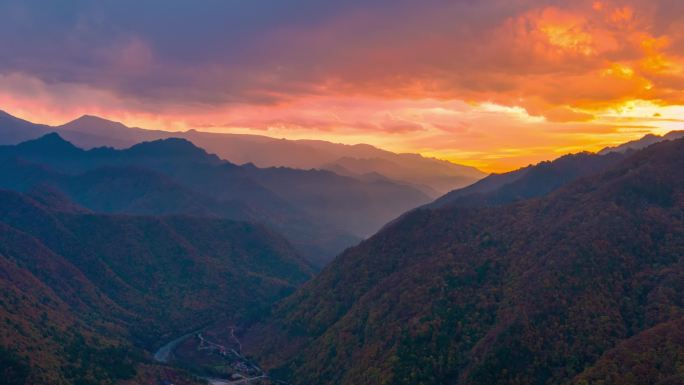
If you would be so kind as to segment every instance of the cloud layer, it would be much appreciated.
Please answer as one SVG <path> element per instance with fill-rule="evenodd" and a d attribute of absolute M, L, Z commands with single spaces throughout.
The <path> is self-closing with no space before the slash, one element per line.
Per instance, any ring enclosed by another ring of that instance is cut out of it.
<path fill-rule="evenodd" d="M 414 150 L 474 162 L 491 169 L 508 168 L 550 156 L 551 149 L 592 148 L 651 130 L 671 129 L 671 116 L 684 101 L 684 3 L 676 0 L 574 1 L 505 0 L 470 1 L 462 0 L 354 0 L 321 2 L 313 0 L 245 0 L 89 1 L 47 2 L 35 0 L 0 0 L 0 107 L 32 117 L 56 120 L 87 112 L 165 128 L 202 127 L 218 130 L 248 130 L 292 137 L 315 136 L 344 141 L 362 140 L 399 149 Z M 644 115 L 659 107 L 662 120 Z M 649 118 L 648 124 L 635 122 L 635 118 Z M 489 156 L 503 161 L 482 163 Z"/>

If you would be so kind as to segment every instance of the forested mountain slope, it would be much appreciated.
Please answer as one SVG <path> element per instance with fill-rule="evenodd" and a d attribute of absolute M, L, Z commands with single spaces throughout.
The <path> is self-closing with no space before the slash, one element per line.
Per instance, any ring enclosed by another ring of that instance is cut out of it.
<path fill-rule="evenodd" d="M 199 328 L 212 322 L 238 316 L 252 317 L 311 277 L 312 270 L 284 239 L 261 226 L 215 218 L 122 216 L 93 214 L 53 195 L 32 196 L 8 191 L 0 191 L 0 336 L 2 359 L 17 366 L 27 365 L 28 384 L 105 384 L 134 375 L 140 363 L 149 359 L 149 352 L 165 339 Z"/>
<path fill-rule="evenodd" d="M 681 378 L 681 318 L 684 314 L 684 190 L 684 140 L 660 143 L 634 154 L 598 175 L 578 180 L 545 197 L 497 207 L 424 209 L 412 212 L 339 257 L 318 276 L 293 295 L 281 302 L 270 319 L 254 326 L 245 336 L 253 353 L 280 376 L 295 384 L 545 384 L 586 383 L 592 378 L 607 378 L 604 384 L 623 384 L 631 369 L 619 366 L 624 358 L 664 365 L 641 373 L 640 383 L 655 383 L 663 379 Z M 656 334 L 668 349 L 640 342 Z"/>

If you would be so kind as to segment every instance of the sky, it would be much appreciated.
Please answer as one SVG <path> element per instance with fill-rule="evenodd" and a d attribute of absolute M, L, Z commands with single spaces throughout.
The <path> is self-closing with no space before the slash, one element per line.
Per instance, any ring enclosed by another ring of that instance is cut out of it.
<path fill-rule="evenodd" d="M 313 138 L 345 143 L 368 143 L 394 151 L 417 152 L 498 173 L 571 152 L 595 150 L 653 133 L 661 134 L 684 127 L 684 0 L 568 1 L 510 0 L 109 0 L 0 0 L 0 109 L 37 123 L 60 124 L 84 114 L 93 114 L 135 126 L 176 131 L 190 129 L 217 132 L 247 133 L 294 139 Z"/>

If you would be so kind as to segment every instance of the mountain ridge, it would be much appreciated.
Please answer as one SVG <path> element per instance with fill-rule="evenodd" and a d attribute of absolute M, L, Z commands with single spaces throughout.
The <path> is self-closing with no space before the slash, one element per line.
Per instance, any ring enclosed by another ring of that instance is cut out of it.
<path fill-rule="evenodd" d="M 264 169 L 253 166 L 239 166 L 223 160 L 182 138 L 169 138 L 140 143 L 124 150 L 105 147 L 83 150 L 72 145 L 54 133 L 14 146 L 0 146 L 0 158 L 4 158 L 0 187 L 29 189 L 35 185 L 54 184 L 73 199 L 91 209 L 111 212 L 117 206 L 122 212 L 152 214 L 182 213 L 225 216 L 229 218 L 267 223 L 285 234 L 309 258 L 320 267 L 338 252 L 377 230 L 383 224 L 407 210 L 428 202 L 430 198 L 417 189 L 391 182 L 365 181 L 338 175 L 324 170 L 301 170 L 282 167 Z M 125 206 L 124 196 L 138 204 Z M 11 162 L 8 158 L 20 158 L 26 162 Z M 98 177 L 97 173 L 105 173 L 112 178 Z M 50 172 L 39 165 L 49 165 Z M 129 176 L 121 168 L 129 168 Z M 145 180 L 145 169 L 150 178 Z M 115 174 L 112 167 L 120 169 Z"/>
<path fill-rule="evenodd" d="M 582 384 L 580 375 L 632 335 L 682 317 L 684 304 L 676 293 L 683 288 L 684 219 L 684 140 L 661 143 L 632 154 L 600 173 L 581 178 L 543 197 L 500 206 L 427 208 L 411 212 L 356 247 L 346 251 L 304 287 L 278 304 L 273 316 L 245 334 L 252 353 L 284 379 L 295 384 L 328 383 L 342 384 L 413 383 L 436 384 L 504 384 L 537 383 L 562 384 L 574 380 Z M 610 359 L 601 371 L 610 372 Z"/>
<path fill-rule="evenodd" d="M 54 198 L 47 202 L 42 198 L 0 189 L 0 342 L 0 363 L 25 368 L 17 375 L 19 383 L 62 384 L 112 384 L 141 375 L 150 370 L 150 350 L 170 335 L 188 331 L 228 317 L 248 317 L 259 312 L 263 306 L 285 295 L 313 275 L 313 270 L 282 237 L 259 225 L 213 218 L 106 215 L 73 209 L 73 203 Z M 185 383 L 198 383 L 187 376 Z"/>
<path fill-rule="evenodd" d="M 319 169 L 324 168 L 342 158 L 352 156 L 359 159 L 374 158 L 382 158 L 390 160 L 403 170 L 399 182 L 405 182 L 415 186 L 426 184 L 431 187 L 424 192 L 437 191 L 431 195 L 434 199 L 438 194 L 469 184 L 486 175 L 475 168 L 414 154 L 398 154 L 366 144 L 349 145 L 315 140 L 294 140 L 280 139 L 257 135 L 241 134 L 226 134 L 197 131 L 193 129 L 175 132 L 128 127 L 121 123 L 90 115 L 84 115 L 72 121 L 56 127 L 36 125 L 18 139 L 17 135 L 3 134 L 3 126 L 8 124 L 0 120 L 0 144 L 16 144 L 21 141 L 35 138 L 50 131 L 60 132 L 68 140 L 79 146 L 87 149 L 104 146 L 119 148 L 126 148 L 140 142 L 173 137 L 184 138 L 213 153 L 236 164 L 254 163 L 258 168 L 283 166 L 301 169 Z M 369 169 L 365 173 L 379 170 Z"/>
<path fill-rule="evenodd" d="M 612 147 L 607 147 L 599 151 L 599 154 L 607 154 L 613 152 L 627 152 L 631 150 L 639 150 L 660 142 L 668 140 L 675 140 L 684 137 L 684 131 L 675 131 L 671 131 L 664 135 L 648 134 L 639 139 L 631 141 Z"/>
<path fill-rule="evenodd" d="M 282 237 L 259 225 L 220 219 L 168 216 L 164 217 L 98 214 L 72 209 L 69 202 L 46 202 L 29 195 L 0 189 L 0 343 L 12 353 L 0 352 L 0 363 L 26 367 L 20 383 L 39 384 L 113 384 L 126 379 L 134 379 L 150 370 L 150 351 L 170 335 L 186 332 L 229 317 L 249 317 L 311 277 L 313 270 Z M 153 385 L 157 382 L 135 382 Z"/>
<path fill-rule="evenodd" d="M 580 178 L 597 174 L 615 165 L 624 159 L 626 155 L 619 152 L 612 152 L 604 154 L 597 154 L 586 152 L 565 155 L 550 161 L 545 161 L 503 174 L 493 174 L 467 187 L 449 192 L 426 206 L 432 208 L 461 206 L 466 207 L 501 205 L 532 198 L 546 195 Z"/>

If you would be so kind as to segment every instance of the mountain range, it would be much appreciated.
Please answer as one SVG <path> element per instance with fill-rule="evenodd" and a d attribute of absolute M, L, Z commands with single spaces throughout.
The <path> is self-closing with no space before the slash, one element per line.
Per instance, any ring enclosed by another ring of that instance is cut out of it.
<path fill-rule="evenodd" d="M 471 206 L 447 201 L 410 212 L 367 240 L 341 254 L 315 278 L 275 307 L 273 314 L 244 332 L 252 353 L 277 376 L 293 384 L 679 384 L 684 378 L 684 341 L 682 337 L 684 267 L 684 140 L 667 141 L 599 163 L 599 168 L 533 198 L 505 204 L 496 199 Z M 519 172 L 528 175 L 588 156 L 580 155 Z M 591 156 L 589 164 L 599 161 Z"/>
<path fill-rule="evenodd" d="M 466 187 L 451 191 L 425 206 L 434 208 L 445 207 L 470 207 L 500 205 L 546 195 L 567 184 L 582 177 L 599 173 L 612 167 L 636 151 L 641 150 L 658 143 L 684 138 L 684 131 L 672 131 L 662 136 L 651 134 L 646 135 L 640 139 L 624 143 L 618 146 L 605 148 L 597 153 L 584 152 L 565 155 L 550 161 L 545 161 L 509 172 L 500 174 L 492 174 Z"/>
<path fill-rule="evenodd" d="M 160 217 L 98 214 L 74 204 L 55 194 L 25 194 L 2 190 L 0 196 L 0 362 L 7 384 L 114 384 L 155 370 L 144 356 L 162 340 L 180 333 L 198 329 L 216 320 L 256 313 L 269 303 L 293 291 L 295 287 L 311 277 L 313 270 L 284 239 L 263 226 L 220 219 L 174 216 Z"/>
<path fill-rule="evenodd" d="M 598 173 L 611 167 L 624 159 L 627 155 L 621 152 L 611 152 L 604 154 L 597 154 L 585 152 L 566 155 L 551 161 L 546 161 L 510 172 L 501 174 L 493 174 L 467 187 L 449 192 L 428 205 L 435 208 L 454 207 L 475 207 L 500 205 L 546 195 L 567 184 L 582 177 Z"/>
<path fill-rule="evenodd" d="M 72 129 L 41 126 L 15 119 L 1 132 L 19 143 L 0 146 L 0 372 L 6 384 L 94 384 L 195 385 L 203 382 L 184 369 L 194 366 L 184 362 L 153 362 L 153 351 L 200 330 L 208 336 L 224 335 L 233 347 L 269 372 L 241 382 L 301 385 L 425 384 L 675 385 L 684 382 L 684 143 L 677 133 L 627 144 L 596 154 L 572 154 L 503 174 L 494 174 L 433 200 L 418 183 L 400 183 L 390 176 L 395 168 L 380 158 L 336 155 L 328 170 L 237 165 L 180 137 L 82 149 L 62 136 L 82 134 L 81 140 L 98 140 L 113 130 L 129 130 L 116 124 L 86 134 Z M 213 363 L 226 362 L 223 353 L 208 351 Z M 363 173 L 369 162 L 375 171 Z"/>
<path fill-rule="evenodd" d="M 647 147 L 653 144 L 668 140 L 676 140 L 684 137 L 684 131 L 672 131 L 664 135 L 648 134 L 638 140 L 630 141 L 614 147 L 608 147 L 601 150 L 598 154 L 607 154 L 613 152 L 619 152 L 623 153 L 632 150 L 639 150 Z"/>
<path fill-rule="evenodd" d="M 398 154 L 365 144 L 347 145 L 316 140 L 287 140 L 255 135 L 213 133 L 190 130 L 183 132 L 171 132 L 128 127 L 120 123 L 93 116 L 86 115 L 65 124 L 55 127 L 30 123 L 0 111 L 0 144 L 17 144 L 23 141 L 30 140 L 51 132 L 57 132 L 70 142 L 85 149 L 106 146 L 123 149 L 141 142 L 174 137 L 183 138 L 208 151 L 236 164 L 250 163 L 262 168 L 278 167 L 329 170 L 343 175 L 367 180 L 371 178 L 389 180 L 414 187 L 433 198 L 454 189 L 466 186 L 486 175 L 477 169 L 415 154 Z"/>
<path fill-rule="evenodd" d="M 383 180 L 365 181 L 338 175 L 329 171 L 280 168 L 261 169 L 251 165 L 238 166 L 206 152 L 184 139 L 173 138 L 140 143 L 124 150 L 110 148 L 80 149 L 53 133 L 16 145 L 0 146 L 0 187 L 24 191 L 40 188 L 56 189 L 77 203 L 97 212 L 159 215 L 164 214 L 191 214 L 266 223 L 286 236 L 316 267 L 321 267 L 341 250 L 370 235 L 385 223 L 407 210 L 428 202 L 430 197 L 412 187 Z"/>

